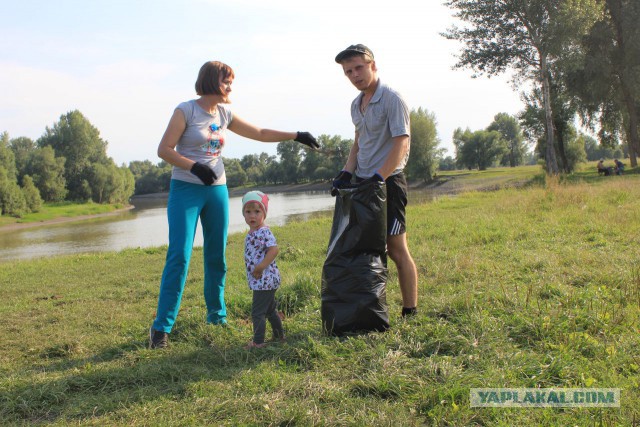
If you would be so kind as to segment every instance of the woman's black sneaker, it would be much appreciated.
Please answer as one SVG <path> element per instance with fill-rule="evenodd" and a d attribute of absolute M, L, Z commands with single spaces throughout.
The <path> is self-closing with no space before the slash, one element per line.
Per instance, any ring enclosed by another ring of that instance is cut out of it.
<path fill-rule="evenodd" d="M 150 334 L 149 349 L 157 349 L 166 348 L 168 344 L 168 333 L 155 330 L 152 326 L 150 329 Z"/>

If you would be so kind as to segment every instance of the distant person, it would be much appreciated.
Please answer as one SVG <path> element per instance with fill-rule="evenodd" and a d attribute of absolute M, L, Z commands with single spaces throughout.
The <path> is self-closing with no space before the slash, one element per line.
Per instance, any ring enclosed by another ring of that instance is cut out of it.
<path fill-rule="evenodd" d="M 228 194 L 225 171 L 221 155 L 226 142 L 226 131 L 230 130 L 241 136 L 263 142 L 277 142 L 291 139 L 313 148 L 319 147 L 316 140 L 309 132 L 287 132 L 256 127 L 234 114 L 229 106 L 234 73 L 230 66 L 217 61 L 210 61 L 201 66 L 195 85 L 195 90 L 199 98 L 181 103 L 175 109 L 158 147 L 158 156 L 173 166 L 167 209 L 169 228 L 169 244 L 160 286 L 156 317 L 150 329 L 150 348 L 165 348 L 177 316 L 188 271 L 198 219 L 202 225 L 204 240 L 203 250 L 204 260 L 204 294 L 207 310 L 207 322 L 216 326 L 228 323 L 224 295 L 226 272 L 225 256 L 229 214 L 228 209 Z"/>
<path fill-rule="evenodd" d="M 616 175 L 621 175 L 623 174 L 625 165 L 618 159 L 614 159 L 615 167 L 615 171 Z"/>
<path fill-rule="evenodd" d="M 351 116 L 355 129 L 355 139 L 344 168 L 333 181 L 333 187 L 338 188 L 348 185 L 355 174 L 355 182 L 385 181 L 387 190 L 387 248 L 389 256 L 394 262 L 397 268 L 403 304 L 401 316 L 413 315 L 417 313 L 417 270 L 407 244 L 406 229 L 407 182 L 403 170 L 408 160 L 410 147 L 410 113 L 407 105 L 398 92 L 381 82 L 372 50 L 361 44 L 348 46 L 335 57 L 335 61 L 342 65 L 344 74 L 360 92 L 351 105 Z"/>
<path fill-rule="evenodd" d="M 275 294 L 281 283 L 281 277 L 275 259 L 279 251 L 275 237 L 265 222 L 268 210 L 269 197 L 260 191 L 250 191 L 242 198 L 242 212 L 245 220 L 250 228 L 245 239 L 244 254 L 248 284 L 253 293 L 252 311 L 253 333 L 253 339 L 246 347 L 247 349 L 265 347 L 266 320 L 271 324 L 273 339 L 277 341 L 284 341 L 284 332 L 282 322 L 277 310 Z"/>
<path fill-rule="evenodd" d="M 604 160 L 605 159 L 601 158 L 598 163 L 597 165 L 598 175 L 602 174 L 606 176 L 608 176 L 612 174 L 612 168 L 610 167 L 605 167 L 604 164 Z"/>

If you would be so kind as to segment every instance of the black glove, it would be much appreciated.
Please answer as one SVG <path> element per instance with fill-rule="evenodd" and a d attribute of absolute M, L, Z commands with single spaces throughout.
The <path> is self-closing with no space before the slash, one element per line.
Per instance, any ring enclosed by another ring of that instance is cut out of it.
<path fill-rule="evenodd" d="M 365 179 L 358 184 L 358 186 L 362 186 L 367 185 L 373 183 L 385 182 L 384 178 L 378 173 L 376 172 L 374 175 L 369 178 Z"/>
<path fill-rule="evenodd" d="M 205 185 L 209 186 L 213 184 L 217 177 L 213 170 L 206 165 L 205 165 L 196 161 L 192 166 L 190 170 L 191 173 L 199 178 Z"/>
<path fill-rule="evenodd" d="M 338 193 L 338 189 L 346 187 L 351 184 L 352 174 L 346 170 L 342 170 L 334 179 L 332 183 L 331 195 L 335 197 Z"/>
<path fill-rule="evenodd" d="M 319 148 L 320 144 L 316 141 L 315 137 L 308 132 L 297 132 L 297 135 L 294 141 L 298 142 L 307 146 L 311 148 L 311 149 L 315 149 Z"/>
<path fill-rule="evenodd" d="M 336 189 L 342 188 L 351 184 L 352 177 L 351 173 L 345 170 L 342 170 L 334 179 L 332 183 L 332 187 Z"/>

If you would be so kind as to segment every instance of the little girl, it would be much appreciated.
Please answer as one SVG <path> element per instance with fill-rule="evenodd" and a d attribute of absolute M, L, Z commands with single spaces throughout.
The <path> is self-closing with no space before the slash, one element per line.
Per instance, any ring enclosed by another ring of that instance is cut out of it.
<path fill-rule="evenodd" d="M 250 191 L 242 198 L 242 210 L 244 218 L 250 229 L 245 239 L 245 252 L 244 256 L 249 287 L 253 292 L 252 317 L 254 334 L 253 339 L 245 348 L 265 347 L 266 318 L 271 325 L 274 340 L 284 341 L 284 332 L 282 322 L 278 314 L 275 298 L 275 293 L 281 282 L 280 274 L 276 264 L 275 259 L 279 251 L 277 246 L 276 239 L 264 222 L 267 214 L 269 200 L 267 195 L 259 191 Z"/>

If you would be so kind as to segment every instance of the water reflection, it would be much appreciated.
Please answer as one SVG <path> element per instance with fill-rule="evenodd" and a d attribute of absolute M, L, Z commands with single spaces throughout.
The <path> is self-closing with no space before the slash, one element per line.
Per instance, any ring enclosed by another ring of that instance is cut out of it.
<path fill-rule="evenodd" d="M 152 200 L 137 199 L 135 208 L 117 215 L 70 223 L 51 225 L 19 230 L 0 232 L 0 261 L 35 258 L 63 254 L 120 250 L 126 248 L 162 246 L 168 243 L 168 229 L 166 213 L 166 200 L 150 199 Z M 327 192 L 306 192 L 302 193 L 278 193 L 270 195 L 268 221 L 270 225 L 283 225 L 292 220 L 303 220 L 314 214 L 331 211 L 336 201 Z M 248 229 L 241 214 L 241 197 L 230 197 L 230 216 L 229 233 L 243 232 Z M 195 239 L 195 246 L 201 246 L 203 242 L 201 227 L 198 227 Z"/>

